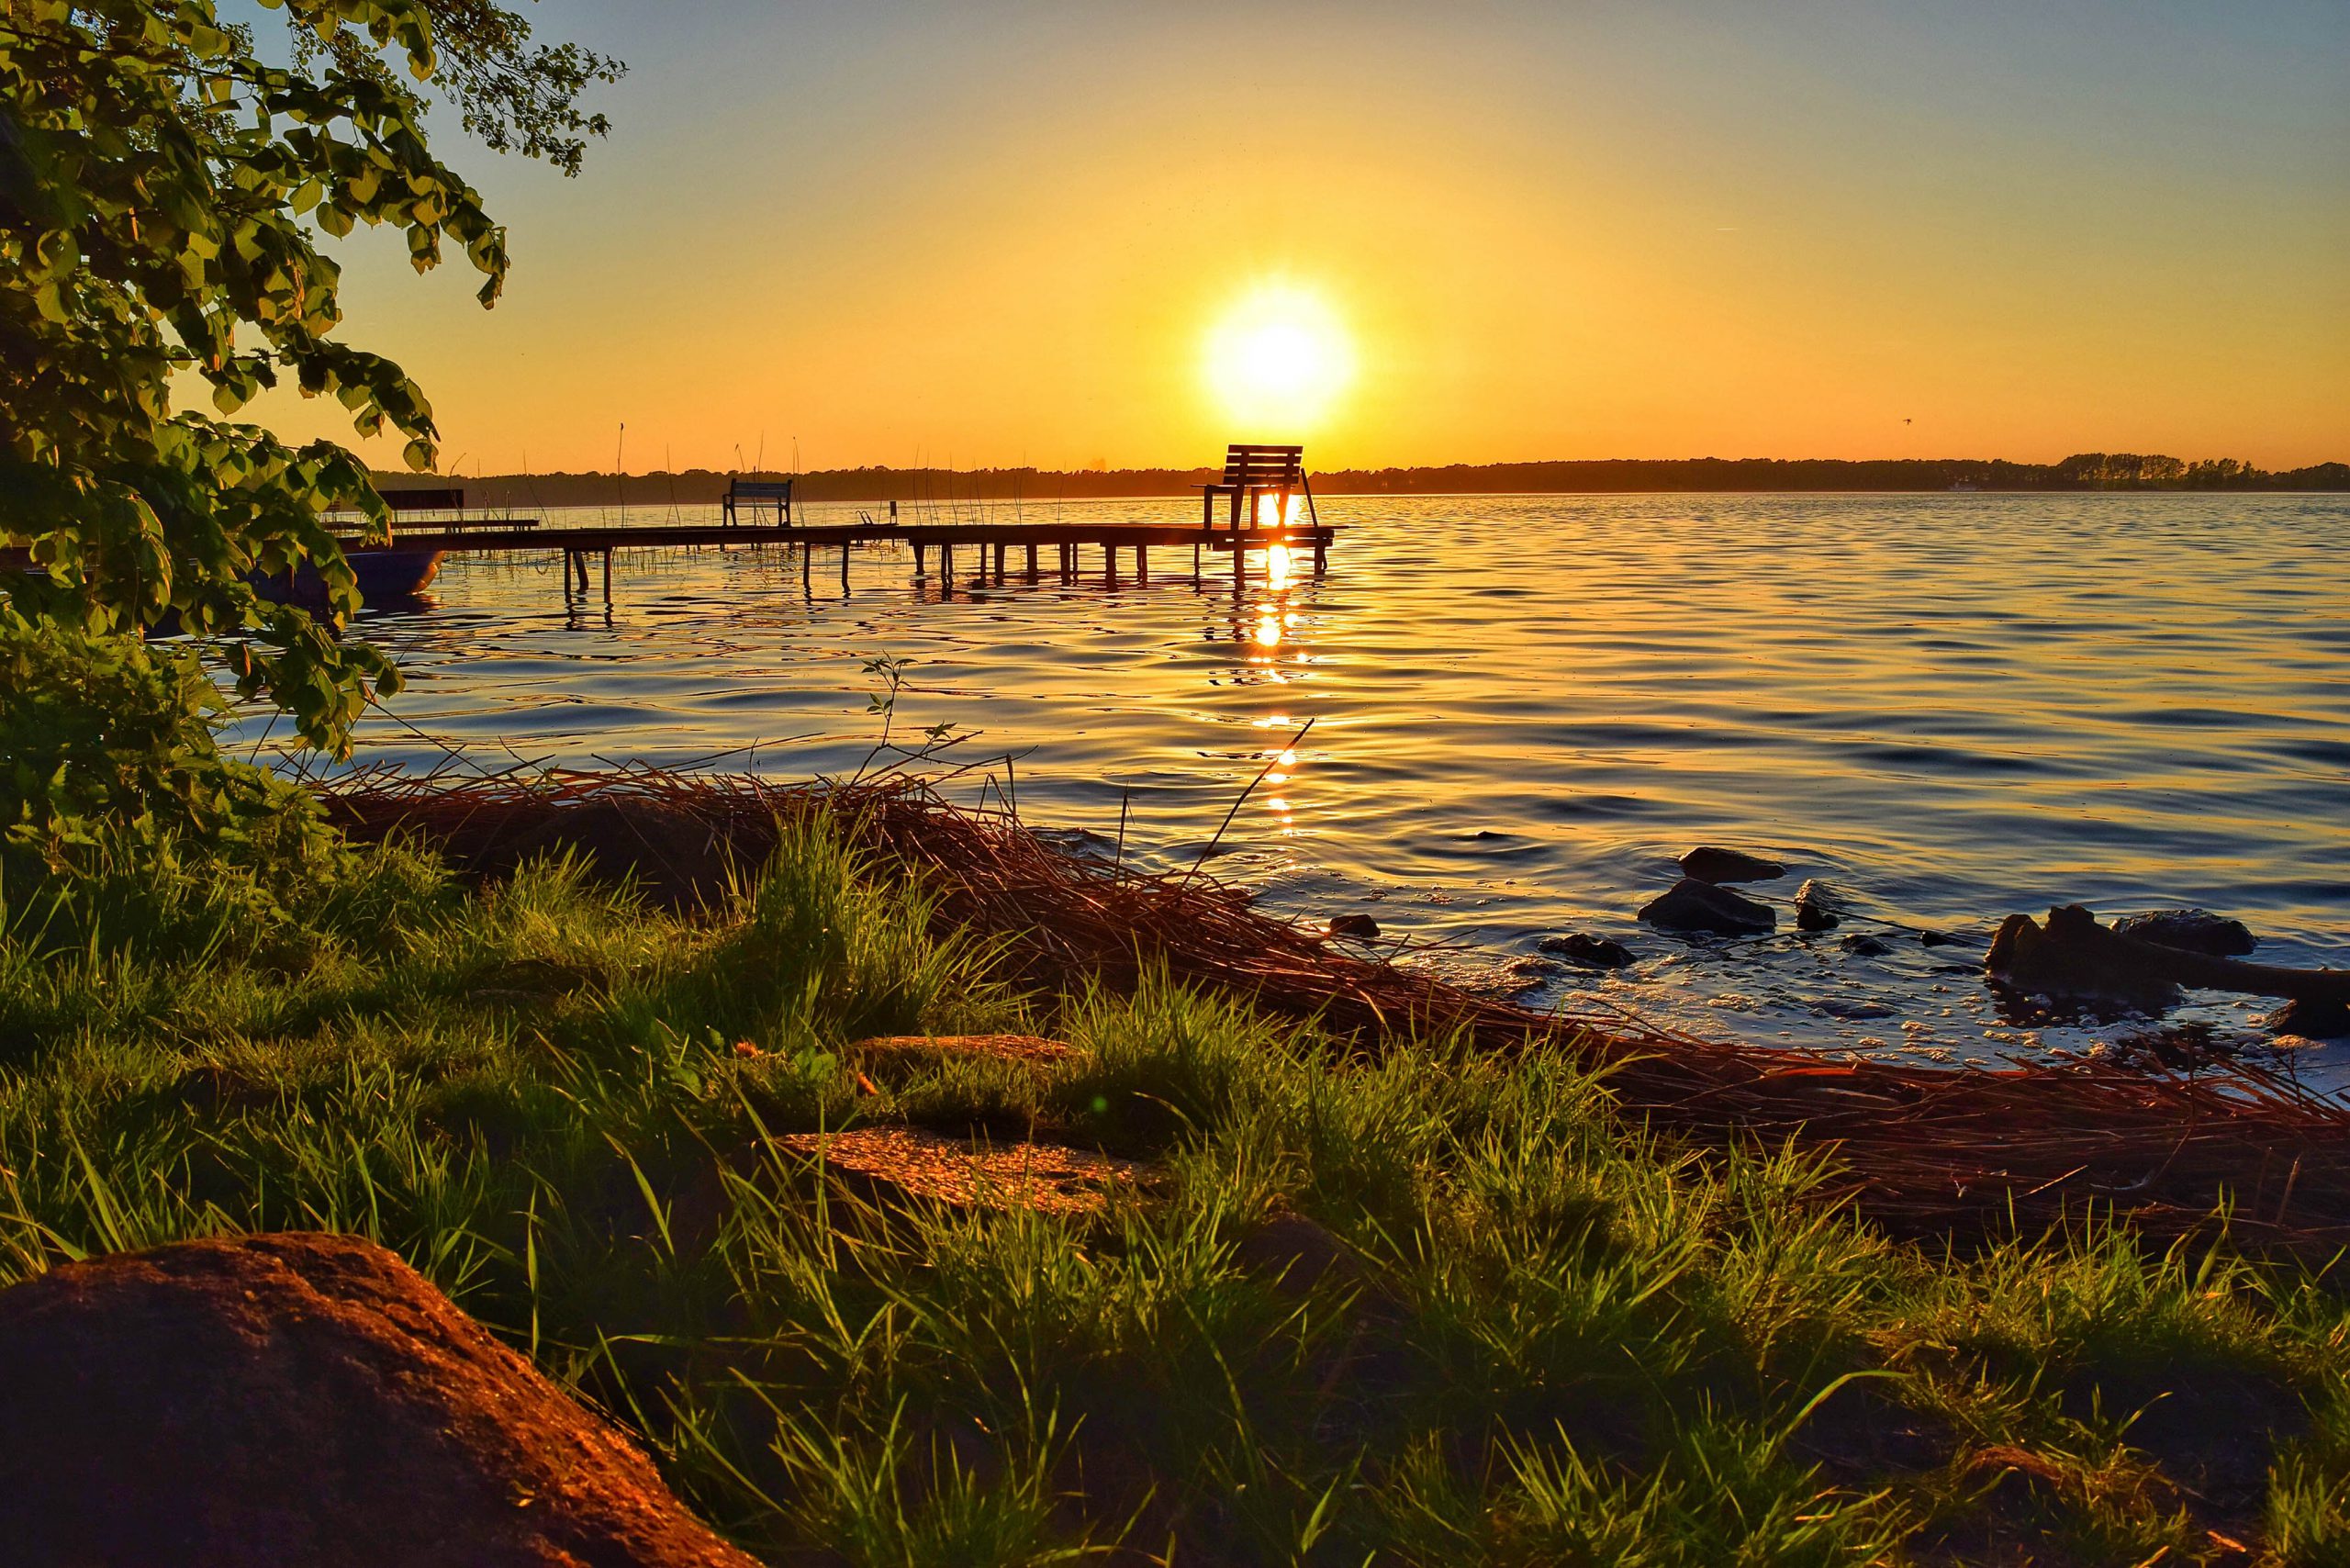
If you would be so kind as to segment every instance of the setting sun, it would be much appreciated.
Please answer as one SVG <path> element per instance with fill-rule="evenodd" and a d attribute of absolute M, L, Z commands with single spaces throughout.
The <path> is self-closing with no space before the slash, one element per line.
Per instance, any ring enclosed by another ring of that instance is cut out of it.
<path fill-rule="evenodd" d="M 1203 364 L 1203 379 L 1227 416 L 1248 423 L 1261 435 L 1300 435 L 1320 425 L 1352 379 L 1355 366 L 1352 347 L 1343 322 L 1321 294 L 1291 282 L 1260 284 L 1233 304 L 1208 331 Z"/>

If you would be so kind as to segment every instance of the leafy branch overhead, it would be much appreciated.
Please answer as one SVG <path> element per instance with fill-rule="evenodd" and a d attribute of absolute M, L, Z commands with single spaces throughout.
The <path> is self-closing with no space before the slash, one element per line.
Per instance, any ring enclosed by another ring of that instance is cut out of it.
<path fill-rule="evenodd" d="M 200 377 L 222 417 L 287 378 L 306 396 L 335 398 L 364 437 L 397 431 L 412 468 L 434 465 L 437 433 L 425 394 L 393 361 L 341 342 L 340 267 L 319 245 L 364 225 L 399 230 L 420 273 L 456 249 L 482 277 L 481 304 L 494 305 L 509 268 L 505 237 L 470 185 L 433 156 L 422 133 L 420 84 L 447 86 L 492 140 L 576 167 L 576 133 L 601 130 L 573 107 L 578 87 L 619 68 L 570 48 L 527 52 L 528 25 L 472 0 L 274 0 L 308 43 L 286 66 L 261 59 L 247 29 L 223 23 L 208 0 L 0 0 L 0 545 L 24 550 L 34 571 L 0 579 L 20 612 L 95 632 L 138 632 L 170 623 L 218 642 L 243 695 L 266 694 L 292 715 L 306 740 L 341 752 L 372 684 L 395 690 L 398 677 L 378 652 L 336 634 L 360 599 L 328 514 L 356 514 L 369 540 L 386 538 L 390 518 L 355 455 L 328 441 L 292 446 L 257 426 L 171 407 L 174 377 Z M 250 578 L 308 566 L 324 579 L 330 626 L 256 596 Z"/>
<path fill-rule="evenodd" d="M 581 112 L 577 99 L 592 84 L 616 83 L 627 69 L 622 62 L 572 43 L 537 44 L 525 17 L 487 0 L 426 0 L 424 6 L 441 57 L 432 80 L 458 106 L 464 129 L 493 151 L 543 159 L 572 177 L 581 169 L 587 137 L 604 137 L 610 129 L 606 116 Z M 314 31 L 294 28 L 297 63 L 308 66 L 323 58 L 346 73 L 371 77 L 397 89 L 402 84 L 379 55 L 348 29 L 323 42 Z"/>

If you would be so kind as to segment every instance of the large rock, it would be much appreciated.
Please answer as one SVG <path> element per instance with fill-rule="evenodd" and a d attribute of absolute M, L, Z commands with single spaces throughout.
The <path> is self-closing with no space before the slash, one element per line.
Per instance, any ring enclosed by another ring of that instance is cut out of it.
<path fill-rule="evenodd" d="M 327 1234 L 285 1234 L 194 1241 L 63 1267 L 0 1294 L 0 1559 L 15 1568 L 757 1568 L 684 1510 L 643 1455 L 617 1430 L 571 1400 L 391 1253 L 362 1238 Z"/>
<path fill-rule="evenodd" d="M 2242 957 L 2254 951 L 2258 941 L 2242 922 L 2198 909 L 2176 909 L 2134 914 L 2119 919 L 2112 927 L 2118 934 L 2166 947 L 2225 958 Z"/>
<path fill-rule="evenodd" d="M 2155 945 L 2102 926 L 2086 907 L 2073 905 L 2052 908 L 2042 927 L 2022 914 L 2010 915 L 1999 927 L 1986 959 L 1990 976 L 2038 995 L 2114 1001 L 2157 1009 L 2177 1000 L 2183 986 L 2283 997 L 2316 1004 L 2350 1002 L 2350 970 L 2294 969 L 2249 962 Z"/>
<path fill-rule="evenodd" d="M 1782 864 L 1734 849 L 1702 845 L 1681 857 L 1678 864 L 1685 876 L 1702 882 L 1714 884 L 1735 883 L 1774 879 L 1785 874 Z"/>
<path fill-rule="evenodd" d="M 1668 929 L 1730 935 L 1752 935 L 1774 931 L 1777 914 L 1773 908 L 1695 878 L 1686 878 L 1638 912 L 1639 920 Z"/>

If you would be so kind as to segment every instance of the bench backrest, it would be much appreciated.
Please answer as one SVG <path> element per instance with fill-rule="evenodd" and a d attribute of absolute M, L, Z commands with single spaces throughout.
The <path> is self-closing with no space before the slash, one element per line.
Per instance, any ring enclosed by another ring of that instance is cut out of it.
<path fill-rule="evenodd" d="M 1226 486 L 1295 486 L 1303 481 L 1302 446 L 1235 443 L 1228 448 L 1223 481 Z"/>
<path fill-rule="evenodd" d="M 730 477 L 730 496 L 738 499 L 783 499 L 790 497 L 794 481 L 788 479 L 778 481 L 747 480 L 737 477 Z"/>
<path fill-rule="evenodd" d="M 436 510 L 463 510 L 464 504 L 464 491 L 461 488 L 442 488 L 438 489 L 391 489 L 377 492 L 392 512 Z"/>

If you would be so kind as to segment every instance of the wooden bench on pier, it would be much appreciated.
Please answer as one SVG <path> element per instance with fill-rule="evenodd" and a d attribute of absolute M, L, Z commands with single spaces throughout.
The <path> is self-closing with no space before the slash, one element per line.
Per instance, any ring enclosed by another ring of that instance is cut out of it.
<path fill-rule="evenodd" d="M 1260 525 L 1260 499 L 1268 495 L 1279 498 L 1276 525 L 1286 524 L 1290 498 L 1302 491 L 1317 526 L 1318 522 L 1302 458 L 1303 446 L 1235 443 L 1229 447 L 1221 480 L 1203 486 L 1203 527 L 1214 528 L 1215 503 L 1220 497 L 1230 497 L 1230 527 L 1236 532 L 1242 527 L 1244 515 L 1250 529 Z"/>
<path fill-rule="evenodd" d="M 775 509 L 778 526 L 788 527 L 791 524 L 793 479 L 777 481 L 747 479 L 731 475 L 729 487 L 722 501 L 722 513 L 725 526 L 734 526 L 738 521 L 738 510 L 748 508 L 755 523 L 759 510 L 768 507 Z"/>

